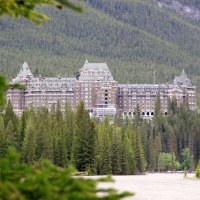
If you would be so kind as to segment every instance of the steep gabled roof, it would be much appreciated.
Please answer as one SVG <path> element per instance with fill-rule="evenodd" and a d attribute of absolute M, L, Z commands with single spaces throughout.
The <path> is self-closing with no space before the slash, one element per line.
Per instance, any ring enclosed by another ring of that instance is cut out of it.
<path fill-rule="evenodd" d="M 86 60 L 83 66 L 80 70 L 80 75 L 79 80 L 92 80 L 109 81 L 114 81 L 113 77 L 106 63 L 89 63 L 87 59 Z"/>
<path fill-rule="evenodd" d="M 183 69 L 182 72 L 180 76 L 175 76 L 174 83 L 173 81 L 174 85 L 179 85 L 192 86 L 190 79 L 187 77 L 187 75 Z"/>
<path fill-rule="evenodd" d="M 34 77 L 32 73 L 31 74 L 31 70 L 30 70 L 28 65 L 27 62 L 24 62 L 19 73 L 16 78 L 11 81 L 14 82 L 22 82 L 26 80 Z"/>

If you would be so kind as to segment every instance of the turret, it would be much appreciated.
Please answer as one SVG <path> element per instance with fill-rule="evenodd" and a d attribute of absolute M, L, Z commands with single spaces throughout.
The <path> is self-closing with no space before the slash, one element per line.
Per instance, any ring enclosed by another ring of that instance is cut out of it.
<path fill-rule="evenodd" d="M 16 78 L 11 81 L 14 82 L 27 82 L 25 81 L 29 80 L 34 77 L 30 70 L 28 65 L 27 62 L 24 62 L 19 73 Z"/>
<path fill-rule="evenodd" d="M 174 83 L 173 81 L 174 85 L 179 85 L 192 86 L 190 79 L 187 77 L 187 75 L 183 69 L 182 72 L 180 76 L 175 76 Z"/>

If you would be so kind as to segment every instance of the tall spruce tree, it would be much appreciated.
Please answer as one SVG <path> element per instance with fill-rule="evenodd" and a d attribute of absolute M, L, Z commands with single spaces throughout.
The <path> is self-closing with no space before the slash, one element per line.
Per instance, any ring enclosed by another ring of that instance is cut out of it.
<path fill-rule="evenodd" d="M 6 129 L 5 130 L 5 136 L 6 134 L 7 141 L 10 147 L 11 146 L 12 146 L 16 148 L 17 145 L 16 136 L 13 129 L 13 125 L 11 120 L 10 120 L 7 125 Z"/>
<path fill-rule="evenodd" d="M 7 153 L 8 144 L 7 139 L 5 133 L 4 126 L 4 122 L 2 116 L 0 116 L 0 159 L 5 157 Z"/>
<path fill-rule="evenodd" d="M 117 126 L 117 121 L 115 120 L 113 125 L 112 134 L 112 174 L 115 174 L 116 175 L 121 173 L 120 159 L 122 143 L 121 140 L 122 142 L 121 132 L 121 128 Z"/>
<path fill-rule="evenodd" d="M 98 140 L 97 155 L 97 170 L 98 174 L 111 174 L 112 172 L 112 145 L 111 140 L 112 128 L 110 124 L 109 123 L 109 119 L 106 117 L 103 121 L 103 122 L 99 124 L 98 129 L 97 142 Z"/>
<path fill-rule="evenodd" d="M 23 144 L 22 153 L 22 158 L 24 162 L 30 163 L 34 163 L 36 159 L 36 153 L 35 155 L 36 149 L 36 131 L 34 117 L 31 113 L 27 121 L 27 125 L 25 129 L 25 135 Z"/>
<path fill-rule="evenodd" d="M 134 115 L 135 113 L 133 120 L 133 122 L 134 126 L 138 127 L 142 122 L 141 114 L 140 105 L 137 103 L 136 107 L 134 111 Z"/>
<path fill-rule="evenodd" d="M 161 101 L 160 92 L 158 92 L 157 95 L 154 108 L 154 118 L 158 118 L 161 117 L 162 113 L 162 108 Z"/>
<path fill-rule="evenodd" d="M 68 160 L 70 161 L 72 158 L 72 153 L 73 139 L 75 128 L 75 119 L 74 114 L 70 106 L 71 105 L 66 104 L 65 107 L 64 123 L 64 127 L 65 137 L 66 145 L 68 153 Z"/>
<path fill-rule="evenodd" d="M 75 128 L 73 144 L 73 152 L 72 157 L 75 167 L 80 171 L 85 171 L 88 166 L 92 166 L 93 164 L 94 158 L 94 154 L 90 152 L 94 151 L 95 140 L 94 137 L 95 137 L 94 128 L 91 122 L 89 115 L 89 114 L 86 109 L 85 111 L 84 103 L 81 101 L 78 106 L 77 109 L 76 117 L 75 122 Z"/>
<path fill-rule="evenodd" d="M 167 141 L 168 148 L 167 151 L 172 153 L 174 152 L 177 156 L 177 145 L 176 136 L 175 136 L 173 128 L 170 126 L 167 127 L 168 137 L 167 135 L 168 141 L 167 139 L 168 143 Z"/>
<path fill-rule="evenodd" d="M 135 133 L 135 143 L 134 150 L 135 156 L 134 156 L 136 164 L 136 168 L 138 172 L 139 173 L 143 173 L 145 172 L 146 164 L 146 160 L 145 160 L 143 147 L 141 141 L 141 134 L 140 132 L 136 130 Z"/>
<path fill-rule="evenodd" d="M 68 153 L 66 143 L 66 139 L 64 129 L 64 122 L 59 101 L 58 101 L 55 112 L 53 119 L 53 131 L 54 135 L 53 144 L 54 162 L 54 164 L 55 164 L 62 167 L 66 167 L 68 164 Z"/>
<path fill-rule="evenodd" d="M 25 129 L 27 124 L 27 120 L 28 118 L 29 112 L 28 110 L 24 110 L 22 113 L 22 115 L 20 121 L 20 128 L 18 138 L 18 142 L 19 150 L 21 153 L 22 149 L 23 142 L 25 135 Z"/>
<path fill-rule="evenodd" d="M 6 128 L 10 120 L 12 123 L 13 127 L 13 131 L 16 132 L 18 131 L 18 119 L 15 113 L 14 112 L 12 105 L 10 101 L 11 100 L 9 100 L 6 106 L 4 117 L 4 124 L 5 128 Z"/>
<path fill-rule="evenodd" d="M 14 111 L 11 103 L 10 100 L 7 103 L 4 116 L 3 115 L 4 121 L 4 126 L 6 131 L 9 132 L 8 137 L 9 137 L 9 141 L 10 145 L 14 145 L 14 147 L 18 150 L 20 150 L 20 139 L 19 134 L 20 136 L 19 125 L 19 120 Z"/>
<path fill-rule="evenodd" d="M 44 108 L 41 108 L 37 113 L 37 118 L 35 123 L 37 123 L 37 136 L 36 140 L 37 144 L 36 155 L 38 159 L 47 159 L 51 161 L 53 161 L 53 134 L 52 130 L 51 117 L 49 112 Z"/>
<path fill-rule="evenodd" d="M 122 153 L 123 163 L 122 170 L 123 168 L 122 174 L 128 174 L 126 175 L 136 174 L 136 163 L 134 150 L 135 142 L 135 135 L 133 133 L 133 129 L 131 123 L 128 121 L 127 120 L 126 127 L 123 138 L 123 144 Z"/>

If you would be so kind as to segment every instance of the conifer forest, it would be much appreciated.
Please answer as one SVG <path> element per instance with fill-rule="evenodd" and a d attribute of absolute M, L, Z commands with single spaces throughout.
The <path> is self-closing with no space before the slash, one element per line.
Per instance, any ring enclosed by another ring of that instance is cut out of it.
<path fill-rule="evenodd" d="M 5 157 L 7 153 L 8 147 L 12 146 L 21 154 L 21 158 L 20 162 L 36 165 L 42 160 L 46 159 L 61 167 L 74 166 L 79 172 L 86 172 L 90 175 L 103 175 L 107 174 L 120 175 L 127 175 L 142 174 L 148 171 L 154 172 L 158 171 L 193 170 L 195 169 L 200 158 L 200 117 L 198 113 L 189 110 L 186 104 L 178 106 L 176 100 L 168 101 L 169 116 L 164 116 L 160 110 L 159 98 L 158 97 L 155 108 L 155 115 L 153 119 L 148 121 L 144 120 L 140 117 L 140 109 L 138 105 L 134 119 L 128 119 L 122 120 L 121 116 L 116 117 L 113 123 L 109 123 L 108 117 L 101 122 L 96 119 L 90 118 L 81 101 L 75 113 L 67 104 L 64 112 L 61 112 L 59 102 L 51 112 L 42 107 L 37 111 L 32 108 L 25 110 L 21 117 L 16 117 L 11 105 L 9 101 L 4 114 L 0 116 L 0 159 Z"/>

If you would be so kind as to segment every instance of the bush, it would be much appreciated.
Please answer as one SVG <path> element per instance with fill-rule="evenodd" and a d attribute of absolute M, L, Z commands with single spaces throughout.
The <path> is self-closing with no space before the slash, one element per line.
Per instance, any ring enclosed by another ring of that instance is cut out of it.
<path fill-rule="evenodd" d="M 1 160 L 0 161 L 0 199 L 7 200 L 39 200 L 37 199 L 46 200 L 96 200 L 100 199 L 105 200 L 117 200 L 130 195 L 131 194 L 126 192 L 118 194 L 115 190 L 109 189 L 97 189 L 97 183 L 105 180 L 103 179 L 95 181 L 96 180 L 73 177 L 74 171 L 72 168 L 63 169 L 55 166 L 48 161 L 43 161 L 35 166 L 26 164 L 20 164 L 19 160 L 19 156 L 14 149 L 9 149 L 7 157 Z M 101 197 L 97 194 L 101 191 Z"/>
<path fill-rule="evenodd" d="M 185 148 L 184 150 L 183 148 L 182 154 L 181 152 L 182 158 L 181 168 L 184 170 L 186 169 L 187 170 L 191 170 L 193 165 L 193 161 L 191 153 L 189 148 Z"/>
<path fill-rule="evenodd" d="M 174 153 L 167 153 L 161 152 L 159 156 L 160 166 L 161 171 L 169 171 L 167 170 L 175 171 L 179 169 L 180 169 L 180 164 L 176 159 L 176 157 Z"/>
<path fill-rule="evenodd" d="M 195 173 L 196 177 L 200 179 L 200 161 L 199 161 L 197 166 L 196 171 Z"/>

